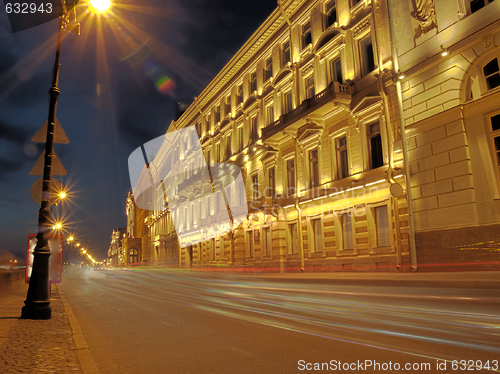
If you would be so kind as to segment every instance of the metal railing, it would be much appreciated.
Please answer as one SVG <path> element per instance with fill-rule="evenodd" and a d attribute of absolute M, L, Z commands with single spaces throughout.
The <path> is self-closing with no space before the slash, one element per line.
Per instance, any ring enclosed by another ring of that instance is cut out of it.
<path fill-rule="evenodd" d="M 326 102 L 330 100 L 338 94 L 345 95 L 351 95 L 351 86 L 347 85 L 343 85 L 334 81 L 327 88 L 310 98 L 305 100 L 297 107 L 287 113 L 283 114 L 279 119 L 273 122 L 263 129 L 262 130 L 262 137 L 266 138 L 282 130 L 299 118 L 306 112 L 322 105 Z"/>

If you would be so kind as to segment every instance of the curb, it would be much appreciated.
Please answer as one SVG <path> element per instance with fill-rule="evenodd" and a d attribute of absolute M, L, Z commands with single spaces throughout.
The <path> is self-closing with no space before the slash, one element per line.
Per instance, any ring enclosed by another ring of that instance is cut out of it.
<path fill-rule="evenodd" d="M 409 287 L 432 287 L 455 288 L 482 289 L 500 289 L 500 281 L 493 280 L 489 281 L 483 280 L 479 281 L 447 280 L 419 280 L 397 279 L 392 280 L 386 279 L 339 279 L 317 278 L 272 277 L 260 276 L 255 276 L 250 278 L 271 282 L 309 283 L 333 284 L 344 285 L 355 285 L 378 286 L 392 286 L 396 287 L 400 286 Z"/>
<path fill-rule="evenodd" d="M 90 350 L 84 338 L 83 334 L 69 304 L 65 298 L 63 292 L 58 289 L 60 298 L 62 302 L 72 330 L 73 338 L 76 348 L 77 355 L 83 374 L 99 374 L 99 371 L 91 355 Z"/>

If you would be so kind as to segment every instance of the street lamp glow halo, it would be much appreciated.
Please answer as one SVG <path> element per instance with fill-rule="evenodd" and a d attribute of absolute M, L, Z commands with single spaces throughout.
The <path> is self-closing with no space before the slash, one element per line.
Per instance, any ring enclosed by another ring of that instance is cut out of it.
<path fill-rule="evenodd" d="M 113 5 L 113 4 L 112 0 L 88 0 L 88 4 L 92 13 L 100 15 L 108 13 Z"/>

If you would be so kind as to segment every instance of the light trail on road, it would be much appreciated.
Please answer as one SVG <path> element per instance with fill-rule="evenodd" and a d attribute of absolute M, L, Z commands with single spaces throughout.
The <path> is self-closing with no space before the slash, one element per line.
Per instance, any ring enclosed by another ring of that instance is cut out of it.
<path fill-rule="evenodd" d="M 308 335 L 323 345 L 329 340 L 337 344 L 351 344 L 366 349 L 406 356 L 408 360 L 433 361 L 444 360 L 450 363 L 454 360 L 492 361 L 500 359 L 500 300 L 497 290 L 490 290 L 357 286 L 267 282 L 257 277 L 201 272 L 160 269 L 152 270 L 86 271 L 86 283 L 89 288 L 121 299 L 138 306 L 159 303 L 166 307 L 173 304 L 203 313 L 205 319 L 211 315 L 248 324 L 258 325 L 288 331 L 298 335 Z M 150 313 L 161 316 L 161 310 L 156 309 Z M 498 368 L 490 367 L 490 371 L 500 372 Z M 171 321 L 174 325 L 180 321 Z"/>

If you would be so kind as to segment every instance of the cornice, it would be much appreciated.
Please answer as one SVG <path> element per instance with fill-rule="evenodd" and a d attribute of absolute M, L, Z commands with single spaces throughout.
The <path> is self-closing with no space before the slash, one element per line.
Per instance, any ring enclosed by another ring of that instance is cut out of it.
<path fill-rule="evenodd" d="M 218 95 L 219 91 L 235 78 L 236 74 L 245 66 L 268 41 L 275 31 L 286 25 L 286 21 L 281 14 L 278 7 L 273 12 L 245 43 L 226 65 L 200 94 L 198 97 L 198 103 L 203 110 L 212 101 L 214 96 Z M 289 18 L 305 3 L 310 0 L 285 0 L 283 5 Z M 180 127 L 184 127 L 192 121 L 194 116 L 199 114 L 193 102 L 183 115 L 178 120 Z"/>

